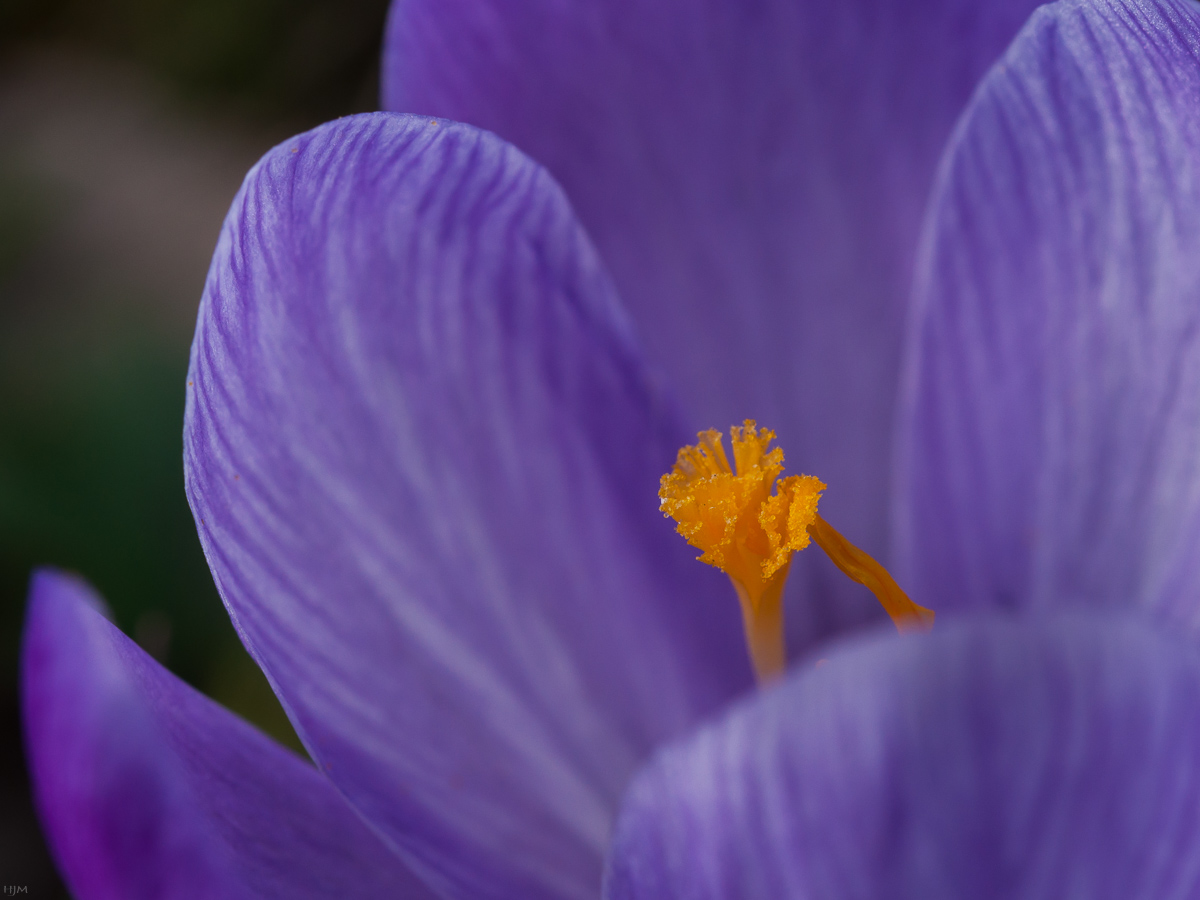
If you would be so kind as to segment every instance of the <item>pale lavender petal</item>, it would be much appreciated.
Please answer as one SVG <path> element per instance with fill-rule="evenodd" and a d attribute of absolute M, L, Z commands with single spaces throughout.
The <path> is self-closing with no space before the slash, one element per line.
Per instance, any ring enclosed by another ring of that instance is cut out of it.
<path fill-rule="evenodd" d="M 1169 0 L 1062 2 L 1041 10 L 985 82 L 951 146 L 933 204 L 917 292 L 920 308 L 903 417 L 901 487 L 896 530 L 901 543 L 902 581 L 922 603 L 939 610 L 993 606 L 1148 606 L 1194 624 L 1200 610 L 1200 173 L 1200 6 Z"/>
<path fill-rule="evenodd" d="M 882 559 L 887 550 L 887 500 L 898 359 L 919 225 L 941 148 L 976 83 L 1025 20 L 1037 0 L 922 0 L 915 2 L 760 0 L 397 0 L 392 9 L 384 61 L 384 100 L 389 109 L 447 116 L 492 130 L 543 164 L 559 180 L 613 275 L 654 363 L 662 365 L 689 408 L 692 428 L 727 428 L 749 416 L 778 431 L 790 466 L 829 483 L 822 511 L 842 532 Z M 791 616 L 797 643 L 879 611 L 868 592 L 846 581 L 820 554 L 803 554 L 793 566 Z"/>
<path fill-rule="evenodd" d="M 635 781 L 618 822 L 607 881 L 607 900 L 1062 900 L 1191 900 L 1200 890 L 1200 657 L 1193 643 L 1132 616 L 1076 616 L 1039 622 L 996 618 L 943 625 L 927 638 L 865 638 L 836 649 L 823 666 L 798 673 L 657 758 Z"/>
<path fill-rule="evenodd" d="M 102 603 L 85 584 L 70 576 L 45 570 L 34 577 L 22 656 L 22 694 L 26 744 L 38 811 L 63 875 L 78 900 L 163 900 L 178 898 L 262 898 L 432 898 L 314 768 L 175 678 L 102 617 Z"/>
<path fill-rule="evenodd" d="M 312 755 L 361 811 L 448 892 L 471 897 L 595 897 L 611 820 L 629 775 L 655 745 L 690 726 L 750 683 L 734 597 L 725 578 L 701 564 L 658 511 L 657 484 L 683 438 L 647 375 L 603 270 L 557 187 L 541 169 L 491 135 L 451 123 L 376 113 L 332 123 L 277 147 L 253 170 L 228 219 L 207 285 L 193 351 L 185 440 L 188 491 L 217 584 L 249 648 L 271 678 Z"/>

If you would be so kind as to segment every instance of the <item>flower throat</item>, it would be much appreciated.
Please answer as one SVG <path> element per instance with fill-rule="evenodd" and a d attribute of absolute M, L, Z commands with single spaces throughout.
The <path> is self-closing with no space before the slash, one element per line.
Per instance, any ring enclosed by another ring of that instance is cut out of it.
<path fill-rule="evenodd" d="M 682 447 L 672 470 L 660 479 L 660 509 L 677 523 L 677 530 L 693 546 L 703 551 L 699 559 L 722 570 L 730 577 L 741 605 L 748 650 L 760 684 L 778 677 L 786 666 L 783 620 L 783 591 L 793 554 L 815 541 L 845 575 L 872 590 L 901 633 L 931 629 L 935 613 L 911 601 L 879 563 L 849 542 L 817 513 L 818 500 L 826 485 L 808 474 L 782 477 L 784 452 L 778 447 L 768 449 L 776 434 L 747 419 L 742 427 L 731 428 L 734 467 L 730 466 L 718 430 L 700 432 L 697 445 Z"/>

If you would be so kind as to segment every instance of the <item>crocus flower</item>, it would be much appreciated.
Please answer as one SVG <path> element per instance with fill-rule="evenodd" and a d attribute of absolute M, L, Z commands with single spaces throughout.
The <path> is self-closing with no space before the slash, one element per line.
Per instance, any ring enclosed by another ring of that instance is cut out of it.
<path fill-rule="evenodd" d="M 189 377 L 185 443 L 186 485 L 215 580 L 244 642 L 269 677 L 318 767 L 307 766 L 172 678 L 105 621 L 81 583 L 52 572 L 35 578 L 24 651 L 26 735 L 41 815 L 65 875 L 79 897 L 811 898 L 1180 898 L 1200 895 L 1200 656 L 1195 647 L 1200 491 L 1200 8 L 1186 0 L 1065 0 L 1032 13 L 1024 2 L 579 2 L 404 0 L 392 10 L 384 67 L 386 104 L 407 111 L 341 119 L 280 145 L 251 172 L 226 221 L 202 302 Z M 873 555 L 891 558 L 899 583 L 939 616 L 930 636 L 902 637 L 866 626 L 874 603 L 812 553 L 797 556 L 790 582 L 790 672 L 772 688 L 754 691 L 729 582 L 696 561 L 658 512 L 657 481 L 697 430 L 750 417 L 776 429 L 791 464 L 828 484 L 822 514 Z"/>

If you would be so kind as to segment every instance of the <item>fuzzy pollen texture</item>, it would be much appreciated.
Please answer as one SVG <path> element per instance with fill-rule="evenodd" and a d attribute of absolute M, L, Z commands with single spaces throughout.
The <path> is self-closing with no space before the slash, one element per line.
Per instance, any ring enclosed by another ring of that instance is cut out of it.
<path fill-rule="evenodd" d="M 699 433 L 698 444 L 682 447 L 672 470 L 663 476 L 660 483 L 660 510 L 677 523 L 677 531 L 701 552 L 699 559 L 724 571 L 745 593 L 754 603 L 777 581 L 785 578 L 792 553 L 809 546 L 809 527 L 816 519 L 819 496 L 826 487 L 818 478 L 806 475 L 780 476 L 784 469 L 782 448 L 769 446 L 777 435 L 769 429 L 758 429 L 754 420 L 746 420 L 743 426 L 730 428 L 734 466 L 730 464 L 717 429 Z"/>

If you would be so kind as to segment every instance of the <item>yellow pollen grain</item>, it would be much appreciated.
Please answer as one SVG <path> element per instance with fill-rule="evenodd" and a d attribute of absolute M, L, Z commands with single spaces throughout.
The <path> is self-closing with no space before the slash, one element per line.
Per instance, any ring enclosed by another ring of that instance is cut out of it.
<path fill-rule="evenodd" d="M 699 559 L 722 570 L 756 603 L 775 577 L 782 574 L 793 552 L 809 545 L 808 526 L 815 518 L 818 498 L 825 485 L 814 476 L 800 475 L 779 479 L 783 466 L 783 450 L 769 447 L 776 434 L 768 429 L 758 429 L 754 420 L 746 420 L 743 426 L 730 429 L 734 467 L 730 466 L 719 431 L 711 430 L 698 434 L 698 444 L 680 449 L 674 468 L 660 481 L 660 509 L 677 523 L 677 531 L 702 552 Z"/>
<path fill-rule="evenodd" d="M 748 650 L 760 683 L 780 676 L 786 663 L 783 636 L 782 594 L 793 554 L 815 541 L 847 576 L 871 589 L 902 632 L 930 629 L 934 613 L 912 602 L 879 563 L 845 539 L 818 514 L 818 502 L 827 485 L 812 475 L 781 476 L 784 468 L 782 449 L 770 446 L 777 436 L 770 429 L 759 429 L 753 420 L 748 420 L 730 430 L 734 466 L 730 465 L 718 430 L 700 432 L 697 444 L 680 448 L 674 468 L 660 479 L 660 510 L 676 522 L 677 531 L 702 553 L 698 559 L 727 573 L 741 602 Z"/>

